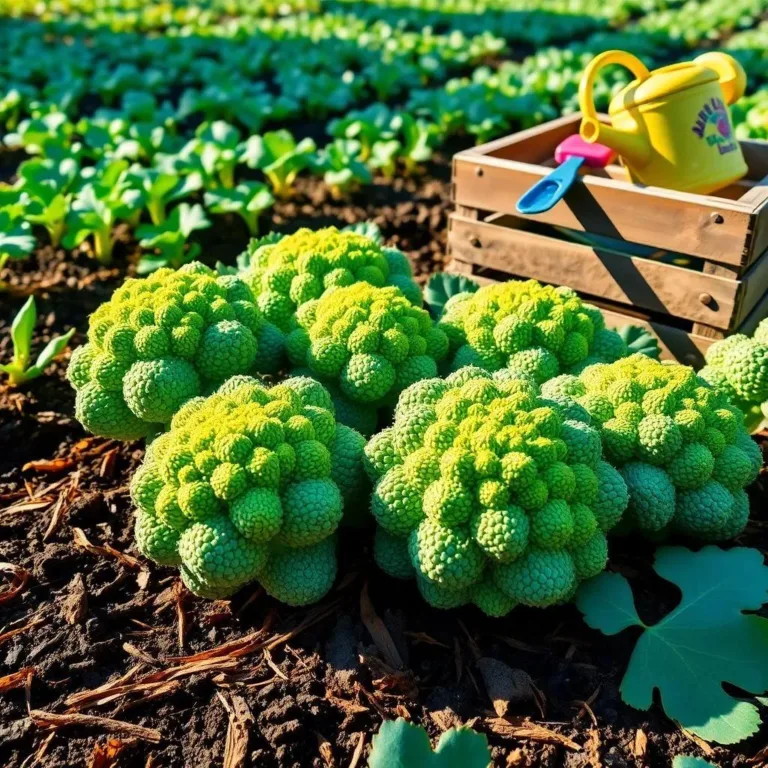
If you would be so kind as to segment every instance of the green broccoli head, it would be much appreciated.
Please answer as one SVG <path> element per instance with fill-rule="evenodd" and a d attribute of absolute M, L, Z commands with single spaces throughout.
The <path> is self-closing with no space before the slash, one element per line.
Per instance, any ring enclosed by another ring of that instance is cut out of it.
<path fill-rule="evenodd" d="M 376 287 L 391 285 L 398 287 L 412 304 L 422 306 L 421 290 L 413 279 L 412 272 L 406 256 L 396 249 L 382 247 L 366 236 L 330 227 L 316 231 L 302 229 L 292 235 L 256 247 L 251 256 L 250 266 L 241 275 L 250 285 L 267 320 L 285 331 L 290 329 L 293 316 L 297 309 L 307 302 L 319 299 L 328 289 L 349 286 L 358 282 L 365 282 Z"/>
<path fill-rule="evenodd" d="M 463 293 L 453 296 L 446 304 L 438 326 L 446 332 L 450 341 L 449 370 L 455 370 L 470 364 L 493 372 L 508 366 L 525 371 L 541 383 L 562 373 L 578 371 L 584 365 L 599 362 L 611 362 L 627 355 L 627 346 L 618 333 L 605 328 L 603 316 L 596 308 L 585 304 L 572 289 L 543 286 L 534 280 L 522 281 L 511 280 L 502 284 L 486 286 L 473 293 Z"/>
<path fill-rule="evenodd" d="M 317 301 L 306 304 L 297 312 L 294 329 L 287 336 L 286 345 L 291 363 L 309 368 L 315 376 L 336 389 L 344 400 L 369 411 L 394 402 L 399 392 L 414 382 L 437 375 L 437 363 L 448 351 L 448 342 L 444 333 L 435 327 L 427 311 L 412 305 L 396 287 L 378 287 L 362 282 L 330 291 Z M 352 425 L 363 421 L 357 417 L 353 417 Z"/>
<path fill-rule="evenodd" d="M 74 351 L 67 374 L 76 391 L 76 414 L 79 421 L 93 434 L 118 439 L 136 439 L 165 428 L 181 405 L 235 375 L 255 371 L 274 374 L 283 360 L 283 333 L 265 321 L 247 284 L 232 276 L 219 276 L 200 263 L 189 263 L 178 270 L 160 269 L 145 279 L 128 279 L 90 318 L 87 344 Z"/>
<path fill-rule="evenodd" d="M 492 374 L 479 367 L 464 367 L 444 380 L 435 378 L 416 382 L 400 394 L 393 425 L 378 434 L 366 445 L 364 467 L 375 484 L 370 508 L 378 524 L 374 555 L 382 570 L 395 577 L 407 578 L 415 574 L 421 595 L 433 606 L 446 608 L 472 602 L 490 615 L 504 615 L 519 603 L 539 607 L 570 601 L 579 582 L 604 570 L 607 559 L 606 532 L 616 525 L 628 503 L 627 487 L 619 473 L 602 460 L 599 432 L 584 421 L 574 420 L 556 401 L 542 399 L 536 382 L 529 374 L 504 370 Z"/>
<path fill-rule="evenodd" d="M 714 387 L 728 396 L 732 404 L 744 413 L 746 427 L 751 431 L 757 430 L 768 415 L 768 319 L 761 321 L 752 339 L 743 334 L 736 334 L 713 344 L 706 353 L 706 364 L 699 375 Z"/>
<path fill-rule="evenodd" d="M 747 522 L 742 490 L 755 479 L 762 463 L 759 449 L 746 432 L 741 414 L 721 391 L 714 389 L 688 366 L 654 360 L 642 354 L 636 354 L 610 364 L 599 364 L 586 368 L 578 377 L 566 374 L 550 380 L 542 386 L 542 395 L 562 403 L 575 403 L 586 409 L 599 430 L 606 460 L 618 468 L 629 490 L 630 499 L 624 526 L 654 538 L 673 531 L 701 539 L 715 541 L 733 537 L 742 531 Z"/>
<path fill-rule="evenodd" d="M 149 445 L 144 462 L 131 480 L 131 493 L 136 509 L 136 545 L 145 556 L 163 565 L 178 565 L 185 583 L 198 595 L 216 598 L 230 595 L 245 584 L 258 579 L 272 596 L 293 606 L 315 602 L 329 590 L 337 573 L 333 534 L 342 519 L 344 497 L 361 490 L 363 438 L 347 428 L 337 425 L 328 392 L 317 381 L 295 377 L 269 389 L 247 375 L 230 378 L 213 395 L 190 399 L 174 416 L 168 430 Z M 336 481 L 343 472 L 344 486 Z"/>

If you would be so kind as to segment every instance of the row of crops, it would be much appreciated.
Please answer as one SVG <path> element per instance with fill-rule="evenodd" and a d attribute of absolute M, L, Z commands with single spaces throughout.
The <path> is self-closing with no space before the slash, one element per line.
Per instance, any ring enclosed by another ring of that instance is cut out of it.
<path fill-rule="evenodd" d="M 45 234 L 53 245 L 73 248 L 85 243 L 92 257 L 109 264 L 115 225 L 128 223 L 145 253 L 139 271 L 179 265 L 198 255 L 193 235 L 222 213 L 239 215 L 253 236 L 275 202 L 293 197 L 299 176 L 318 176 L 339 199 L 380 178 L 417 174 L 448 141 L 480 142 L 574 111 L 579 77 L 586 61 L 602 50 L 625 47 L 654 65 L 690 58 L 704 48 L 724 47 L 740 59 L 749 75 L 750 93 L 733 108 L 739 137 L 768 137 L 768 25 L 762 0 L 608 0 L 559 0 L 555 2 L 398 0 L 385 6 L 363 0 L 296 0 L 274 3 L 214 0 L 204 3 L 85 0 L 1 0 L 0 21 L 5 54 L 0 65 L 0 124 L 6 149 L 22 151 L 18 172 L 0 188 L 0 263 L 26 257 Z M 599 82 L 595 94 L 601 108 L 629 74 L 613 69 Z"/>

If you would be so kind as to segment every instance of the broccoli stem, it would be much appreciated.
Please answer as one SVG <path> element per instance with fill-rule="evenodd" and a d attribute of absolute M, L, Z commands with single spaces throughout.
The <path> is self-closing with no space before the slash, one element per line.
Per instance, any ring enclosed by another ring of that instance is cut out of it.
<path fill-rule="evenodd" d="M 47 226 L 50 241 L 52 246 L 56 248 L 59 246 L 65 230 L 65 222 L 63 218 L 61 220 L 54 222 Z"/>
<path fill-rule="evenodd" d="M 233 163 L 232 165 L 224 165 L 219 171 L 219 176 L 222 186 L 226 188 L 231 189 L 235 187 L 235 178 L 234 173 L 235 167 Z"/>
<path fill-rule="evenodd" d="M 166 215 L 164 201 L 160 198 L 148 200 L 146 207 L 153 225 L 158 226 L 164 222 L 166 218 Z"/>
<path fill-rule="evenodd" d="M 97 260 L 103 265 L 107 266 L 112 263 L 112 253 L 113 243 L 111 231 L 111 227 L 108 226 L 94 231 L 94 254 Z"/>

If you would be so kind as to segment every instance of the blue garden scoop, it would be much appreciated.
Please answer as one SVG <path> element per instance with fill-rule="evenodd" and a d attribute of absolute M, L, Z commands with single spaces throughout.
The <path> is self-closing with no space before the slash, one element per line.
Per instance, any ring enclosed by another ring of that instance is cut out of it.
<path fill-rule="evenodd" d="M 587 143 L 577 134 L 573 134 L 560 143 L 555 151 L 555 157 L 558 167 L 545 177 L 534 184 L 517 202 L 516 208 L 519 213 L 526 215 L 533 215 L 548 211 L 563 198 L 577 177 L 579 169 L 585 164 L 591 167 L 605 168 L 615 157 L 615 152 L 608 147 L 597 143 Z"/>

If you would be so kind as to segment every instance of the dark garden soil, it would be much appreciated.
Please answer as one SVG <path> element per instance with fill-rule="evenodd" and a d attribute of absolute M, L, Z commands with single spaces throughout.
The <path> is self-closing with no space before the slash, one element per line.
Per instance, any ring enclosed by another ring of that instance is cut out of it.
<path fill-rule="evenodd" d="M 678 753 L 706 756 L 721 766 L 745 766 L 768 740 L 768 729 L 735 748 L 707 748 L 666 719 L 657 704 L 647 713 L 622 705 L 618 688 L 636 634 L 630 631 L 610 639 L 588 629 L 573 606 L 546 611 L 516 610 L 508 619 L 492 621 L 473 609 L 442 612 L 426 607 L 412 584 L 397 584 L 373 568 L 368 531 L 343 531 L 340 542 L 340 573 L 336 589 L 316 607 L 297 611 L 278 604 L 254 585 L 227 601 L 203 601 L 182 590 L 173 570 L 152 566 L 134 552 L 128 484 L 143 455 L 143 448 L 87 436 L 73 418 L 73 393 L 64 377 L 66 359 L 56 362 L 47 375 L 16 391 L 0 387 L 0 559 L 5 592 L 0 593 L 0 766 L 203 768 L 222 765 L 228 749 L 229 766 L 363 768 L 381 719 L 402 716 L 424 724 L 433 738 L 453 725 L 467 722 L 490 736 L 496 766 L 667 766 Z M 345 203 L 332 201 L 319 183 L 302 182 L 296 201 L 278 205 L 273 222 L 280 231 L 373 219 L 389 242 L 408 252 L 420 277 L 443 266 L 450 168 L 443 159 L 422 179 L 375 184 Z M 0 296 L 0 361 L 10 357 L 9 325 L 27 294 L 36 294 L 40 318 L 35 347 L 75 325 L 73 346 L 83 342 L 88 316 L 135 267 L 138 251 L 126 233 L 120 233 L 114 267 L 97 268 L 85 253 L 73 254 L 42 247 L 30 260 L 3 271 L 10 290 Z M 656 620 L 676 602 L 675 592 L 651 573 L 652 547 L 633 541 L 613 542 L 613 567 L 632 578 L 643 618 Z M 238 220 L 218 219 L 201 239 L 206 260 L 231 263 L 248 239 Z M 753 492 L 753 521 L 739 543 L 768 550 L 768 515 L 764 479 Z M 497 720 L 487 689 L 506 675 L 516 682 L 507 686 L 507 723 Z"/>

